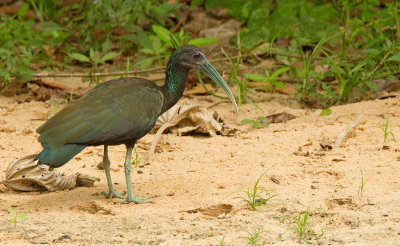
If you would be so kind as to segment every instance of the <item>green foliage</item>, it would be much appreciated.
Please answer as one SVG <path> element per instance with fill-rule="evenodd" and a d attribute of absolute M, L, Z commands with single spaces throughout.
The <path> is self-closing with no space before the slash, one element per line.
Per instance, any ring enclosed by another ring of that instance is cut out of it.
<path fill-rule="evenodd" d="M 89 74 L 90 75 L 97 73 L 99 71 L 98 68 L 100 64 L 104 64 L 106 61 L 114 59 L 115 57 L 119 55 L 119 53 L 115 52 L 109 52 L 101 56 L 99 52 L 95 51 L 91 48 L 90 47 L 89 56 L 89 57 L 83 54 L 77 53 L 72 53 L 68 54 L 71 58 L 83 63 L 89 63 L 91 64 L 91 68 Z M 99 77 L 95 76 L 96 77 L 90 77 L 91 81 L 99 82 Z"/>
<path fill-rule="evenodd" d="M 233 194 L 241 193 L 245 193 L 245 197 L 233 197 L 236 199 L 240 199 L 247 203 L 253 211 L 256 211 L 258 206 L 262 206 L 269 205 L 269 203 L 267 203 L 273 199 L 278 194 L 272 195 L 263 187 L 258 185 L 263 176 L 267 173 L 265 171 L 258 179 L 251 190 L 243 191 L 236 191 L 228 195 L 229 196 Z"/>
<path fill-rule="evenodd" d="M 203 1 L 196 1 L 196 4 L 204 3 L 206 9 L 219 5 L 228 9 L 230 14 L 242 23 L 244 27 L 241 31 L 240 39 L 242 47 L 248 51 L 260 46 L 260 44 L 271 44 L 270 52 L 282 53 L 274 58 L 290 67 L 289 71 L 291 76 L 303 82 L 296 85 L 299 100 L 305 95 L 319 99 L 323 108 L 338 103 L 347 102 L 355 91 L 363 93 L 367 90 L 377 91 L 378 87 L 373 80 L 382 79 L 393 81 L 397 79 L 395 75 L 400 67 L 400 43 L 399 39 L 400 31 L 399 4 L 395 1 L 382 6 L 378 0 L 358 1 L 339 0 L 334 1 L 281 0 L 277 1 L 239 0 L 234 1 L 226 0 L 207 0 Z M 290 45 L 286 47 L 275 47 L 274 42 L 288 39 Z M 339 91 L 335 91 L 336 85 L 325 83 L 333 78 L 338 81 Z M 247 76 L 248 79 L 261 81 L 263 78 L 252 75 Z M 316 66 L 327 66 L 328 71 L 317 70 Z M 303 68 L 292 65 L 300 60 Z"/>
<path fill-rule="evenodd" d="M 258 128 L 262 126 L 264 127 L 268 127 L 268 125 L 269 125 L 267 121 L 266 121 L 264 116 L 260 116 L 253 120 L 251 119 L 245 119 L 241 121 L 241 124 L 251 124 L 253 128 Z"/>
<path fill-rule="evenodd" d="M 320 114 L 320 116 L 330 115 L 332 112 L 333 111 L 329 108 L 325 108 L 327 109 L 322 110 Z"/>
<path fill-rule="evenodd" d="M 223 53 L 229 63 L 230 82 L 236 85 L 239 105 L 245 102 L 253 103 L 248 96 L 248 80 L 262 82 L 263 86 L 255 89 L 273 92 L 284 85 L 280 78 L 283 73 L 295 81 L 300 81 L 295 86 L 299 100 L 303 100 L 305 96 L 318 99 L 320 108 L 328 108 L 335 103 L 344 103 L 352 99 L 353 92 L 379 91 L 375 81 L 379 79 L 395 81 L 400 67 L 400 4 L 396 1 L 391 1 L 383 5 L 379 0 L 354 1 L 346 0 L 324 1 L 292 0 L 191 0 L 189 6 L 203 6 L 207 12 L 217 5 L 227 9 L 229 14 L 241 23 L 240 35 L 236 37 L 237 56 L 231 56 L 224 48 Z M 46 70 L 57 68 L 80 62 L 91 67 L 90 74 L 99 72 L 105 61 L 115 59 L 117 55 L 133 57 L 125 67 L 127 72 L 135 67 L 148 68 L 156 62 L 163 64 L 170 51 L 185 44 L 203 45 L 218 42 L 218 40 L 209 38 L 199 38 L 191 39 L 191 35 L 182 29 L 174 34 L 168 30 L 171 18 L 179 18 L 174 11 L 185 4 L 180 1 L 152 0 L 135 0 L 133 5 L 131 0 L 98 0 L 94 5 L 92 0 L 73 1 L 72 5 L 61 5 L 55 0 L 27 0 L 13 16 L 0 15 L 0 90 L 13 78 L 20 82 L 32 80 L 34 69 L 46 66 Z M 247 71 L 242 77 L 238 66 L 247 62 L 255 63 L 260 59 L 251 59 L 258 56 L 262 59 L 271 54 L 281 67 L 267 69 L 260 75 Z M 37 20 L 27 18 L 28 11 L 36 13 Z M 267 47 L 264 54 L 252 53 L 261 47 Z"/>
<path fill-rule="evenodd" d="M 194 38 L 196 39 L 192 39 L 187 42 L 187 44 L 191 45 L 202 46 L 215 43 L 219 42 L 219 39 L 213 38 Z"/>
<path fill-rule="evenodd" d="M 217 238 L 213 238 L 216 240 L 217 240 L 219 246 L 225 246 L 226 245 L 224 241 L 225 239 L 224 235 L 219 241 Z"/>
<path fill-rule="evenodd" d="M 141 161 L 141 157 L 140 159 L 139 154 L 136 148 L 137 147 L 134 147 L 135 155 L 134 164 L 135 162 L 135 166 L 136 168 Z"/>
<path fill-rule="evenodd" d="M 33 62 L 41 59 L 45 59 L 46 56 L 44 50 L 40 48 L 45 44 L 45 37 L 39 32 L 33 28 L 35 22 L 31 20 L 25 21 L 23 19 L 29 8 L 29 4 L 24 4 L 14 16 L 9 17 L 4 14 L 0 15 L 0 89 L 6 85 L 10 81 L 11 77 L 15 77 L 18 81 L 25 82 L 33 79 L 32 75 L 35 71 L 30 67 Z"/>
<path fill-rule="evenodd" d="M 17 223 L 17 219 L 21 219 L 26 220 L 28 219 L 24 213 L 22 213 L 18 214 L 13 208 L 8 208 L 8 212 L 11 214 L 13 218 L 12 218 L 8 220 L 9 222 L 14 224 L 14 227 L 16 227 Z"/>
<path fill-rule="evenodd" d="M 336 98 L 333 93 L 322 95 L 317 92 L 318 83 L 312 83 L 311 80 L 314 79 L 319 80 L 324 77 L 316 71 L 314 66 L 312 65 L 316 57 L 322 52 L 325 52 L 323 47 L 327 42 L 335 37 L 335 35 L 327 38 L 321 38 L 316 45 L 310 44 L 308 46 L 312 47 L 312 51 L 304 51 L 305 44 L 301 43 L 297 38 L 296 41 L 296 47 L 299 52 L 303 66 L 303 70 L 297 71 L 296 75 L 299 79 L 303 81 L 302 84 L 297 84 L 296 87 L 298 94 L 297 95 L 299 99 L 302 99 L 303 95 L 311 95 L 318 98 L 326 98 L 328 95 L 334 98 Z"/>
<path fill-rule="evenodd" d="M 257 74 L 244 74 L 245 77 L 250 80 L 254 81 L 258 81 L 263 83 L 267 83 L 269 84 L 261 87 L 253 88 L 256 89 L 262 89 L 266 91 L 266 92 L 273 93 L 275 92 L 275 87 L 277 87 L 281 89 L 285 89 L 285 84 L 281 81 L 279 81 L 279 76 L 284 73 L 291 69 L 289 68 L 291 67 L 283 67 L 279 69 L 278 69 L 271 74 L 270 73 L 267 67 L 265 71 L 266 76 L 261 75 Z"/>
<path fill-rule="evenodd" d="M 247 25 L 242 31 L 242 40 L 244 48 L 250 49 L 261 42 L 273 40 L 277 35 L 281 38 L 291 38 L 298 39 L 303 43 L 313 43 L 318 41 L 328 34 L 329 35 L 338 31 L 338 25 L 333 21 L 338 14 L 337 10 L 333 7 L 331 3 L 317 2 L 302 0 L 282 0 L 278 1 L 240 0 L 234 1 L 224 0 L 212 1 L 212 4 L 217 4 L 229 9 L 231 15 Z"/>
<path fill-rule="evenodd" d="M 309 239 L 316 238 L 321 238 L 324 234 L 324 232 L 321 228 L 321 232 L 320 234 L 316 234 L 310 227 L 309 229 L 309 218 L 310 214 L 309 212 L 309 208 L 307 208 L 307 210 L 303 213 L 299 213 L 299 214 L 297 218 L 287 217 L 283 217 L 284 219 L 288 219 L 295 223 L 295 225 L 290 228 L 291 230 L 295 232 L 298 237 L 299 241 L 302 242 L 310 243 Z"/>
<path fill-rule="evenodd" d="M 219 40 L 215 38 L 199 38 L 191 39 L 191 37 L 187 34 L 185 34 L 183 29 L 182 29 L 178 32 L 174 34 L 172 33 L 167 29 L 161 26 L 157 25 L 153 25 L 152 28 L 157 37 L 169 47 L 176 49 L 186 44 L 201 46 L 218 42 Z"/>
<path fill-rule="evenodd" d="M 53 20 L 56 16 L 57 14 L 56 9 L 56 5 L 55 1 L 45 0 L 30 0 L 29 2 L 35 11 L 38 18 L 39 18 L 40 22 L 44 22 L 46 20 Z"/>
<path fill-rule="evenodd" d="M 296 233 L 300 241 L 303 241 L 308 242 L 306 238 L 310 232 L 308 226 L 308 217 L 309 215 L 308 208 L 304 213 L 302 216 L 301 212 L 298 216 L 296 220 L 294 220 L 295 224 L 291 229 Z"/>
<path fill-rule="evenodd" d="M 361 185 L 359 187 L 358 191 L 358 195 L 361 196 L 363 195 L 364 187 L 364 179 L 362 170 L 360 170 L 361 176 Z"/>
<path fill-rule="evenodd" d="M 384 139 L 384 144 L 386 143 L 387 139 L 387 138 L 390 134 L 392 137 L 392 141 L 396 142 L 395 136 L 393 132 L 389 128 L 389 113 L 388 113 L 386 118 L 386 122 L 384 127 L 381 127 L 382 131 L 383 131 Z"/>
<path fill-rule="evenodd" d="M 238 53 L 236 57 L 236 59 L 232 57 L 227 53 L 223 47 L 221 47 L 221 50 L 228 61 L 230 65 L 230 73 L 229 80 L 233 82 L 236 86 L 238 91 L 238 100 L 237 98 L 238 105 L 242 105 L 244 100 L 245 99 L 250 100 L 247 96 L 248 89 L 247 86 L 247 80 L 243 80 L 239 78 L 238 74 L 239 70 L 239 66 L 241 61 L 241 51 L 239 46 L 238 51 Z"/>
<path fill-rule="evenodd" d="M 264 238 L 260 235 L 263 233 L 267 231 L 260 229 L 262 228 L 256 228 L 258 229 L 254 229 L 252 233 L 247 231 L 247 234 L 249 235 L 242 237 L 248 240 L 249 244 L 253 245 L 257 245 L 258 240 Z"/>
<path fill-rule="evenodd" d="M 98 65 L 114 58 L 117 53 L 127 55 L 133 53 L 139 45 L 135 34 L 143 33 L 142 26 L 149 26 L 145 23 L 165 25 L 165 19 L 173 14 L 174 10 L 183 5 L 176 2 L 172 4 L 157 0 L 135 0 L 135 5 L 129 0 L 102 0 L 93 5 L 93 1 L 85 0 L 64 7 L 51 0 L 27 0 L 15 15 L 9 16 L 2 14 L 0 18 L 0 89 L 10 82 L 13 77 L 20 82 L 32 80 L 34 71 L 31 65 L 43 63 L 49 66 L 63 66 L 74 60 L 91 63 L 91 73 L 98 72 Z M 32 19 L 26 19 L 26 14 L 29 10 L 33 10 L 39 20 L 39 24 Z M 54 54 L 63 55 L 62 64 L 55 60 Z M 139 21 L 146 21 L 139 25 Z M 111 50 L 119 50 L 117 52 Z M 106 54 L 101 56 L 98 54 Z"/>
<path fill-rule="evenodd" d="M 327 52 L 323 51 L 327 58 L 327 62 L 330 66 L 334 75 L 339 83 L 339 93 L 337 99 L 340 102 L 346 102 L 349 98 L 349 97 L 353 90 L 365 82 L 367 79 L 368 74 L 366 72 L 365 67 L 370 59 L 371 57 L 366 58 L 357 64 L 349 63 L 345 63 L 341 61 L 334 60 Z M 373 87 L 371 83 L 369 87 Z"/>
<path fill-rule="evenodd" d="M 52 105 L 51 113 L 50 111 L 47 115 L 47 119 L 49 119 L 53 117 L 56 113 L 59 107 L 60 106 L 58 102 L 57 103 L 55 99 L 53 102 L 53 107 Z"/>
<path fill-rule="evenodd" d="M 154 0 L 135 0 L 135 5 L 129 0 L 102 0 L 95 4 L 88 0 L 84 0 L 70 7 L 72 11 L 76 11 L 78 15 L 65 18 L 64 22 L 68 27 L 72 29 L 78 26 L 80 27 L 75 37 L 82 42 L 80 49 L 87 51 L 91 48 L 95 50 L 101 50 L 104 42 L 110 41 L 114 44 L 117 44 L 122 53 L 130 53 L 129 51 L 135 44 L 131 42 L 136 40 L 134 33 L 139 33 L 144 31 L 138 25 L 138 21 L 142 20 L 150 24 L 158 24 L 165 25 L 165 18 L 169 15 L 182 4 L 170 4 Z"/>
<path fill-rule="evenodd" d="M 240 41 L 240 39 L 239 38 L 238 43 L 237 53 L 236 57 L 233 57 L 228 54 L 222 46 L 221 50 L 225 57 L 228 61 L 230 66 L 229 67 L 230 71 L 229 80 L 230 82 L 235 84 L 236 85 L 238 97 L 237 100 L 238 105 L 243 105 L 244 101 L 245 100 L 251 103 L 258 109 L 262 111 L 247 95 L 248 91 L 249 93 L 249 89 L 247 86 L 247 80 L 248 79 L 239 77 L 239 66 L 241 62 L 242 56 Z"/>
<path fill-rule="evenodd" d="M 149 33 L 141 32 L 138 35 L 138 40 L 141 48 L 140 51 L 149 56 L 142 59 L 136 64 L 139 65 L 143 68 L 148 68 L 156 59 L 160 62 L 162 58 L 168 57 L 170 53 L 170 49 L 176 49 L 186 44 L 191 44 L 199 46 L 215 43 L 220 40 L 213 38 L 198 38 L 192 39 L 188 34 L 184 33 L 183 29 L 176 33 L 172 33 L 167 29 L 161 26 L 157 25 L 152 25 L 152 29 L 155 35 Z"/>

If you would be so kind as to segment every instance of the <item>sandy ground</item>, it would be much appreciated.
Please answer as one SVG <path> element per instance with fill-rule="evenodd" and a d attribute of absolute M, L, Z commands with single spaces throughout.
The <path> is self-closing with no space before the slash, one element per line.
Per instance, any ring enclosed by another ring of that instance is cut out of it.
<path fill-rule="evenodd" d="M 49 192 L 18 193 L 0 185 L 0 245 L 58 244 L 72 245 L 249 245 L 249 240 L 245 238 L 258 229 L 262 232 L 256 244 L 296 245 L 300 243 L 297 235 L 291 228 L 296 225 L 287 217 L 295 218 L 309 208 L 308 227 L 316 234 L 309 237 L 309 243 L 324 245 L 400 245 L 400 146 L 388 137 L 386 150 L 382 148 L 384 139 L 382 128 L 386 122 L 385 113 L 390 113 L 389 128 L 400 142 L 400 120 L 399 97 L 382 100 L 374 100 L 332 107 L 332 115 L 320 117 L 320 110 L 303 109 L 294 99 L 279 95 L 265 95 L 258 105 L 264 113 L 249 104 L 240 107 L 240 116 L 235 116 L 229 103 L 222 103 L 214 107 L 226 122 L 240 128 L 242 132 L 234 137 L 180 136 L 169 134 L 163 136 L 164 151 L 155 156 L 152 165 L 133 169 L 132 181 L 135 193 L 142 196 L 158 194 L 153 204 L 119 204 L 118 199 L 108 200 L 100 193 L 108 188 L 104 172 L 95 168 L 102 158 L 102 147 L 88 147 L 67 164 L 58 170 L 66 174 L 79 172 L 101 178 L 92 188 L 80 187 L 69 190 Z M 41 150 L 35 131 L 47 118 L 53 105 L 35 101 L 19 103 L 14 98 L 0 97 L 0 168 L 3 172 L 14 158 L 36 153 Z M 279 195 L 267 205 L 258 207 L 258 211 L 251 211 L 246 203 L 234 196 L 245 194 L 228 195 L 234 191 L 250 189 L 261 174 L 267 172 L 259 183 L 271 193 Z M 238 124 L 243 119 L 283 112 L 293 113 L 297 118 L 285 123 L 272 124 L 267 128 L 256 129 Z M 125 153 L 125 146 L 111 147 L 112 178 L 116 189 L 120 191 L 125 189 L 124 175 L 122 166 Z M 339 133 L 358 117 L 360 113 L 364 114 L 355 131 L 341 147 L 335 146 L 329 151 L 321 150 L 320 143 L 323 137 L 334 142 Z M 16 227 L 7 221 L 11 216 L 6 209 L 11 207 L 27 216 L 29 220 L 19 220 Z M 143 159 L 146 154 L 145 147 L 152 141 L 152 135 L 147 135 L 137 147 Z M 211 105 L 220 99 L 208 97 L 195 97 L 194 102 L 204 105 Z M 363 195 L 359 193 L 362 169 L 364 180 Z M 279 184 L 272 181 L 271 175 L 280 180 Z"/>

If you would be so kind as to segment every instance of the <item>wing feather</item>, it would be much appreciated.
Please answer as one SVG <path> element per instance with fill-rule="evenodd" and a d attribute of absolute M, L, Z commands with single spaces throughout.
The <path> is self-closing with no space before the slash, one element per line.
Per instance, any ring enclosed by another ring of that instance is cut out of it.
<path fill-rule="evenodd" d="M 134 78 L 127 78 L 109 81 L 98 86 L 74 103 L 66 107 L 55 116 L 43 125 L 36 131 L 41 134 L 38 140 L 43 144 L 47 144 L 59 146 L 67 144 L 81 144 L 90 145 L 113 144 L 123 143 L 127 141 L 139 139 L 152 129 L 160 113 L 164 102 L 164 98 L 163 94 L 160 90 L 153 82 L 142 79 Z"/>

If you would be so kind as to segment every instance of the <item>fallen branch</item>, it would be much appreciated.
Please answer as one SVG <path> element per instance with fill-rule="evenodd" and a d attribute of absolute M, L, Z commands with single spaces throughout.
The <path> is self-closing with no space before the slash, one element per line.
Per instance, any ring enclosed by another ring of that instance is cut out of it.
<path fill-rule="evenodd" d="M 159 141 L 160 138 L 163 132 L 170 127 L 174 126 L 173 125 L 173 124 L 168 123 L 163 125 L 157 130 L 157 131 L 155 135 L 151 144 L 150 151 L 149 149 L 145 164 L 147 165 L 151 164 L 155 151 L 156 146 Z"/>
<path fill-rule="evenodd" d="M 68 86 L 51 82 L 45 81 L 39 79 L 37 80 L 33 80 L 32 82 L 40 86 L 43 86 L 48 88 L 60 90 L 66 93 L 67 94 L 72 94 L 72 95 L 80 97 L 87 93 L 89 90 L 93 88 L 93 86 L 85 87 L 72 88 Z"/>
<path fill-rule="evenodd" d="M 165 72 L 166 69 L 164 65 L 163 67 L 158 67 L 147 69 L 131 71 L 120 71 L 116 72 L 98 73 L 88 74 L 90 73 L 84 73 L 56 74 L 47 74 L 41 73 L 33 74 L 32 76 L 37 78 L 50 77 L 69 77 L 73 78 L 78 77 L 84 78 L 82 77 L 105 77 L 109 76 L 128 75 L 136 75 L 145 73 L 158 72 Z M 268 55 L 273 56 L 275 55 L 291 57 L 296 58 L 300 58 L 300 56 L 297 56 L 292 54 L 288 54 L 277 52 L 268 52 Z M 213 59 L 209 62 L 214 63 L 225 61 L 227 61 L 227 58 L 220 58 L 216 59 Z M 237 58 L 237 56 L 232 56 L 231 59 L 233 59 Z"/>
<path fill-rule="evenodd" d="M 335 143 L 336 146 L 340 146 L 341 145 L 343 141 L 355 127 L 359 124 L 360 120 L 363 115 L 364 114 L 360 114 L 356 121 L 352 122 L 348 127 L 339 134 Z"/>

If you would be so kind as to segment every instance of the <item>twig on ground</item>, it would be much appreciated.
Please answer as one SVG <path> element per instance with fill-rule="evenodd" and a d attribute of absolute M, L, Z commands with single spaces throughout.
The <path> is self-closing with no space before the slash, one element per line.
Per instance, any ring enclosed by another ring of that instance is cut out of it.
<path fill-rule="evenodd" d="M 154 156 L 155 149 L 157 144 L 158 143 L 162 133 L 168 128 L 174 125 L 175 124 L 173 124 L 168 123 L 163 125 L 159 128 L 154 136 L 153 140 L 151 144 L 150 150 L 149 150 L 147 155 L 146 162 L 147 165 L 151 164 L 153 156 Z"/>
<path fill-rule="evenodd" d="M 353 122 L 344 130 L 339 134 L 335 143 L 336 146 L 340 146 L 345 138 L 346 138 L 353 129 L 357 126 L 360 121 L 360 120 L 363 115 L 364 114 L 360 114 L 357 119 L 357 120 Z"/>

